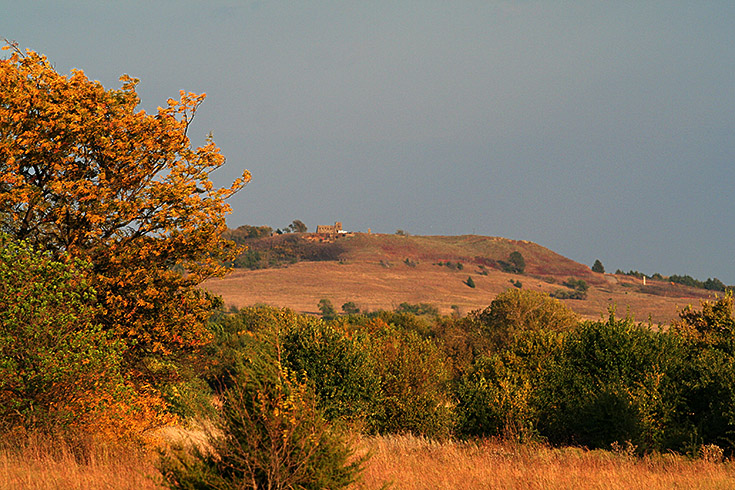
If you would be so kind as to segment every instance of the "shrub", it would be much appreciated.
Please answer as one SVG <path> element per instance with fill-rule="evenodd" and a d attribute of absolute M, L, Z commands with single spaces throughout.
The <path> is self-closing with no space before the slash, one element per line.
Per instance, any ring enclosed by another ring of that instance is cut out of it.
<path fill-rule="evenodd" d="M 210 365 L 206 379 L 214 389 L 228 388 L 240 374 L 247 371 L 252 359 L 260 356 L 266 345 L 278 346 L 277 353 L 272 346 L 270 355 L 296 375 L 300 382 L 308 382 L 317 399 L 319 408 L 329 420 L 343 419 L 350 421 L 361 420 L 371 417 L 380 402 L 380 381 L 376 372 L 365 333 L 348 334 L 341 325 L 335 322 L 327 323 L 316 317 L 297 314 L 290 310 L 262 306 L 245 308 L 235 315 L 218 315 L 211 327 L 215 335 L 215 341 L 209 350 Z"/>
<path fill-rule="evenodd" d="M 442 350 L 430 339 L 421 337 L 414 331 L 401 330 L 387 324 L 379 319 L 373 319 L 366 327 L 370 333 L 370 347 L 381 382 L 381 393 L 382 401 L 380 409 L 368 423 L 368 430 L 380 433 L 396 433 L 405 432 L 432 437 L 449 436 L 454 423 L 453 406 L 449 392 L 449 364 Z"/>
<path fill-rule="evenodd" d="M 214 428 L 208 431 L 207 448 L 193 445 L 188 448 L 180 445 L 162 454 L 159 465 L 166 484 L 171 488 L 234 489 L 244 488 L 305 489 L 344 489 L 356 480 L 365 458 L 354 458 L 352 450 L 344 435 L 326 423 L 317 409 L 314 397 L 306 383 L 300 382 L 289 372 L 278 365 L 277 360 L 266 356 L 258 360 L 225 392 L 220 417 L 216 419 Z"/>
<path fill-rule="evenodd" d="M 324 320 L 334 320 L 337 316 L 337 312 L 329 299 L 321 299 L 318 304 L 318 307 L 321 313 Z"/>
<path fill-rule="evenodd" d="M 461 378 L 456 391 L 457 400 L 458 434 L 463 436 L 482 437 L 500 435 L 507 437 L 521 439 L 536 437 L 536 427 L 538 423 L 538 405 L 537 394 L 543 380 L 543 374 L 548 370 L 560 348 L 561 336 L 554 332 L 528 331 L 515 338 L 512 345 L 500 352 L 480 357 L 474 364 L 471 371 Z"/>
<path fill-rule="evenodd" d="M 364 332 L 350 335 L 336 325 L 328 324 L 319 319 L 302 315 L 293 326 L 281 332 L 283 364 L 311 385 L 317 397 L 318 405 L 328 420 L 344 419 L 349 421 L 368 420 L 375 415 L 381 403 L 381 381 L 376 369 L 374 358 L 370 355 L 369 342 Z"/>
<path fill-rule="evenodd" d="M 475 288 L 476 286 L 474 281 L 470 275 L 464 282 L 467 286 L 471 288 Z"/>
<path fill-rule="evenodd" d="M 604 273 L 605 269 L 602 263 L 599 259 L 596 259 L 591 269 L 593 272 L 600 273 Z"/>
<path fill-rule="evenodd" d="M 540 404 L 539 430 L 553 443 L 584 445 L 593 448 L 609 448 L 612 443 L 630 441 L 642 450 L 662 450 L 669 447 L 676 430 L 674 419 L 679 410 L 678 389 L 672 379 L 680 367 L 681 354 L 679 342 L 673 337 L 655 332 L 645 326 L 634 324 L 631 319 L 617 320 L 612 313 L 606 322 L 585 322 L 566 337 L 556 363 L 547 372 L 539 394 Z"/>
<path fill-rule="evenodd" d="M 357 304 L 352 301 L 351 301 L 344 303 L 341 308 L 343 312 L 349 315 L 359 314 L 360 313 L 360 309 L 357 305 Z"/>
<path fill-rule="evenodd" d="M 422 315 L 431 316 L 438 316 L 439 312 L 438 308 L 432 304 L 426 303 L 410 304 L 412 303 L 402 302 L 395 311 L 398 313 L 405 313 L 422 316 Z"/>
<path fill-rule="evenodd" d="M 533 331 L 565 331 L 570 330 L 576 326 L 578 320 L 576 314 L 564 304 L 540 292 L 517 289 L 509 289 L 497 296 L 490 306 L 483 310 L 472 312 L 469 317 L 480 324 L 491 345 L 497 350 L 501 350 L 512 344 L 515 338 L 524 332 Z"/>
<path fill-rule="evenodd" d="M 162 406 L 159 399 L 145 397 L 132 391 L 121 370 L 123 345 L 93 321 L 99 312 L 95 304 L 95 293 L 88 281 L 89 265 L 78 260 L 68 259 L 64 262 L 53 260 L 50 255 L 36 250 L 26 242 L 16 242 L 0 234 L 0 352 L 0 421 L 6 430 L 21 427 L 46 431 L 53 430 L 73 436 L 79 434 L 122 437 L 143 429 L 140 425 L 155 421 L 148 409 Z"/>

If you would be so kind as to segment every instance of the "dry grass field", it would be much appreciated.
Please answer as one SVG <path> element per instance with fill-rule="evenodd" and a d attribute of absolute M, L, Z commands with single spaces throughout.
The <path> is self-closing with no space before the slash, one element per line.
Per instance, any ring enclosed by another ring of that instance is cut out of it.
<path fill-rule="evenodd" d="M 679 309 L 710 296 L 710 292 L 659 281 L 650 281 L 644 286 L 641 280 L 628 276 L 594 273 L 587 267 L 530 242 L 475 236 L 451 237 L 410 237 L 361 234 L 342 239 L 346 250 L 340 261 L 302 262 L 278 268 L 255 270 L 236 270 L 227 277 L 206 282 L 204 288 L 222 296 L 228 306 L 242 307 L 260 303 L 280 307 L 288 307 L 303 313 L 318 313 L 317 305 L 321 298 L 328 298 L 338 310 L 345 302 L 353 301 L 364 310 L 393 309 L 402 302 L 434 304 L 444 314 L 450 313 L 455 304 L 462 314 L 488 306 L 496 295 L 512 286 L 511 281 L 521 281 L 523 288 L 549 292 L 562 288 L 561 283 L 571 276 L 585 280 L 590 286 L 586 300 L 564 300 L 570 307 L 584 318 L 599 319 L 613 304 L 620 316 L 629 313 L 638 321 L 667 324 L 676 317 Z M 520 275 L 510 274 L 488 267 L 486 275 L 481 274 L 482 261 L 505 260 L 513 250 L 519 250 L 527 261 L 526 274 Z M 464 266 L 462 271 L 434 264 L 448 261 L 461 261 Z M 473 290 L 464 283 L 470 275 L 476 286 Z M 406 265 L 404 259 L 410 259 L 413 265 Z"/>
<path fill-rule="evenodd" d="M 544 446 L 522 445 L 498 441 L 489 441 L 478 443 L 438 442 L 410 436 L 369 438 L 362 444 L 374 454 L 363 475 L 363 481 L 355 486 L 355 490 L 379 488 L 381 484 L 388 482 L 395 490 L 474 489 L 508 489 L 528 490 L 561 489 L 657 490 L 680 489 L 735 489 L 735 468 L 732 464 L 699 459 L 693 461 L 669 455 L 656 455 L 643 458 L 631 457 L 624 452 L 590 451 L 577 448 L 554 449 Z"/>
<path fill-rule="evenodd" d="M 365 468 L 361 481 L 352 486 L 352 490 L 370 490 L 384 487 L 398 490 L 473 489 L 640 489 L 644 490 L 671 489 L 735 489 L 735 466 L 731 463 L 705 459 L 691 460 L 671 455 L 654 455 L 642 458 L 631 457 L 624 452 L 588 451 L 577 448 L 554 449 L 541 445 L 522 445 L 494 440 L 469 443 L 451 441 L 439 442 L 411 436 L 390 436 L 386 437 L 365 437 L 357 442 L 359 454 L 370 452 L 372 456 Z M 62 445 L 50 448 L 45 444 L 37 442 L 22 447 L 0 450 L 0 490 L 70 489 L 75 490 L 111 489 L 152 490 L 161 488 L 153 454 L 135 451 L 90 449 L 82 462 Z"/>

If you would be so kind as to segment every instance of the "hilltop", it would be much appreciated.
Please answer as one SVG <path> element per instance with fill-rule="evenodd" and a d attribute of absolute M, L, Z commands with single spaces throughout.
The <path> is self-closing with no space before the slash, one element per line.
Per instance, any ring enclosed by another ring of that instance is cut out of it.
<path fill-rule="evenodd" d="M 411 236 L 356 233 L 328 236 L 306 233 L 292 233 L 248 240 L 249 253 L 261 257 L 278 257 L 280 266 L 254 270 L 238 269 L 225 278 L 209 280 L 204 284 L 205 288 L 223 297 L 226 305 L 240 307 L 258 303 L 289 307 L 299 312 L 318 313 L 317 305 L 321 298 L 329 299 L 337 308 L 350 300 L 364 310 L 393 309 L 402 303 L 430 303 L 446 314 L 457 308 L 461 314 L 488 306 L 497 294 L 512 286 L 553 293 L 573 291 L 562 284 L 572 278 L 583 281 L 588 287 L 585 299 L 568 299 L 562 300 L 584 318 L 598 319 L 613 305 L 619 315 L 631 314 L 636 320 L 667 324 L 677 316 L 677 310 L 711 296 L 713 292 L 663 281 L 647 280 L 645 286 L 641 279 L 628 275 L 595 273 L 588 267 L 530 241 L 472 235 L 452 236 Z M 523 274 L 506 272 L 511 252 L 519 252 L 526 263 Z M 475 288 L 467 286 L 467 278 L 472 278 Z"/>

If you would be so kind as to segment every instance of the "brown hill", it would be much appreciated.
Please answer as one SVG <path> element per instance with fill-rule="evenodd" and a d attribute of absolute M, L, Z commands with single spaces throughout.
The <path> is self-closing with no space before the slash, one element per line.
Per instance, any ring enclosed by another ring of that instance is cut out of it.
<path fill-rule="evenodd" d="M 332 239 L 312 234 L 293 235 L 263 239 L 251 244 L 253 249 L 283 248 L 285 243 L 308 245 L 311 254 L 320 247 L 328 248 L 331 253 L 323 255 L 338 260 L 302 261 L 284 267 L 254 270 L 238 269 L 225 278 L 207 281 L 203 287 L 222 296 L 227 305 L 238 307 L 261 303 L 289 307 L 299 312 L 316 313 L 319 300 L 326 297 L 338 308 L 350 300 L 364 310 L 393 309 L 401 303 L 430 303 L 446 314 L 455 306 L 463 313 L 489 305 L 496 295 L 520 281 L 522 288 L 552 293 L 559 290 L 572 291 L 561 284 L 571 277 L 584 280 L 589 286 L 586 299 L 564 300 L 570 307 L 584 317 L 594 319 L 607 314 L 609 306 L 614 306 L 619 315 L 630 314 L 638 320 L 666 324 L 675 318 L 679 309 L 709 296 L 711 292 L 649 279 L 645 285 L 636 277 L 595 273 L 585 266 L 532 242 L 470 235 L 458 236 L 409 236 L 374 234 L 358 234 Z M 527 266 L 523 274 L 503 273 L 503 264 L 514 251 L 521 252 Z M 475 288 L 466 286 L 467 277 L 472 277 Z"/>

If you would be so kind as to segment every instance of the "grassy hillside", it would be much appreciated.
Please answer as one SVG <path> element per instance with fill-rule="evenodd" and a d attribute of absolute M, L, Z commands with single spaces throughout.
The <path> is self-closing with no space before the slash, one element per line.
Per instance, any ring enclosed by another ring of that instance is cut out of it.
<path fill-rule="evenodd" d="M 649 279 L 645 287 L 636 277 L 595 273 L 588 267 L 532 242 L 471 235 L 455 236 L 407 236 L 376 234 L 357 234 L 326 241 L 313 234 L 293 234 L 253 241 L 249 245 L 251 249 L 265 252 L 272 248 L 284 257 L 284 247 L 309 253 L 292 259 L 292 264 L 260 270 L 237 270 L 225 278 L 207 281 L 205 287 L 224 298 L 226 304 L 239 307 L 260 303 L 289 307 L 299 312 L 316 313 L 319 300 L 327 297 L 337 308 L 351 300 L 364 310 L 393 309 L 402 302 L 435 304 L 442 313 L 450 313 L 454 305 L 463 313 L 487 306 L 497 294 L 520 282 L 522 287 L 551 293 L 567 289 L 561 284 L 571 277 L 584 280 L 590 287 L 585 300 L 563 300 L 583 317 L 597 319 L 613 304 L 620 314 L 630 313 L 638 320 L 666 324 L 676 317 L 677 309 L 709 296 L 712 292 Z M 501 263 L 514 251 L 520 252 L 526 261 L 525 271 L 522 275 L 503 272 Z M 471 289 L 464 282 L 471 276 L 476 287 Z M 318 261 L 303 260 L 310 257 L 323 259 Z M 451 262 L 453 267 L 437 264 Z M 453 265 L 462 263 L 461 269 Z"/>

